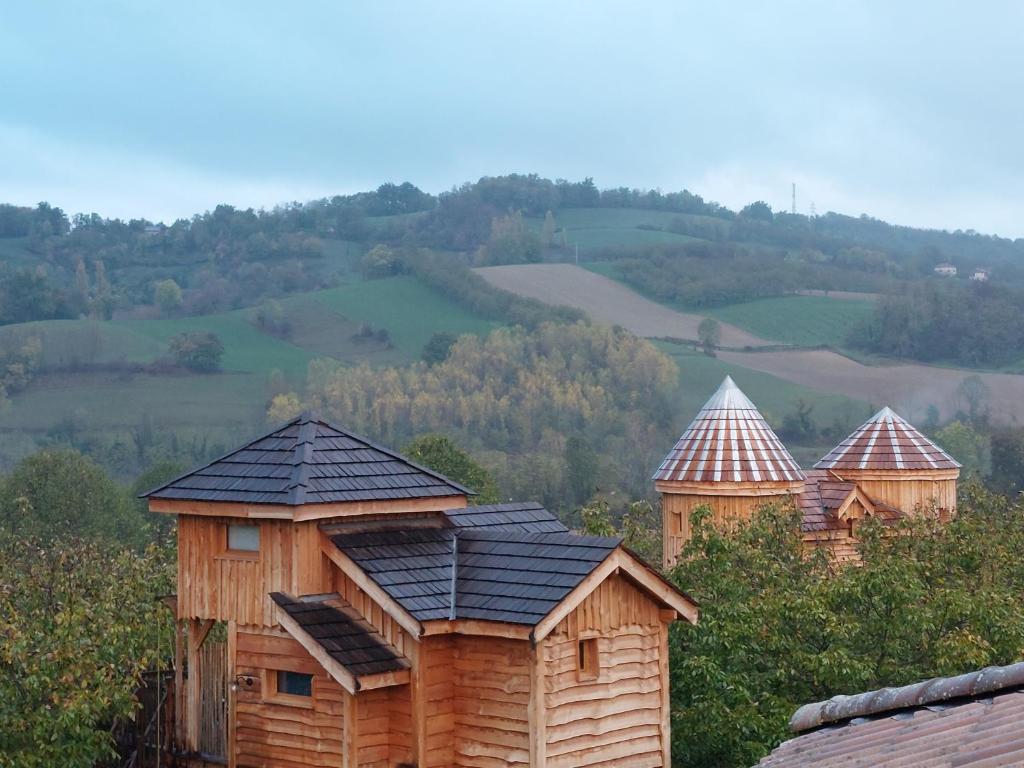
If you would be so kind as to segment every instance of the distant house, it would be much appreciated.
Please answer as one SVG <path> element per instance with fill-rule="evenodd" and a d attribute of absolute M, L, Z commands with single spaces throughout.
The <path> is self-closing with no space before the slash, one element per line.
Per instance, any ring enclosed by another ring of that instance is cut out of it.
<path fill-rule="evenodd" d="M 838 561 L 857 558 L 857 529 L 864 518 L 876 518 L 886 525 L 933 508 L 945 520 L 954 514 L 960 465 L 947 453 L 886 406 L 808 469 L 802 470 L 758 410 L 728 376 L 690 424 L 654 474 L 655 488 L 662 494 L 664 565 L 673 564 L 692 534 L 690 519 L 695 508 L 709 505 L 716 523 L 750 519 L 758 507 L 768 503 L 793 501 L 802 514 L 802 536 L 807 547 L 826 547 Z"/>
<path fill-rule="evenodd" d="M 492 766 L 670 766 L 668 624 L 679 619 L 697 622 L 697 605 L 613 538 L 576 535 L 535 502 L 467 507 L 468 489 L 381 446 L 306 414 L 216 461 L 147 493 L 150 509 L 178 517 L 178 591 L 173 600 L 177 625 L 174 708 L 178 766 L 392 768 L 488 768 Z"/>
<path fill-rule="evenodd" d="M 935 274 L 945 277 L 957 276 L 957 269 L 955 265 L 947 262 L 943 262 L 935 266 L 934 269 Z"/>
<path fill-rule="evenodd" d="M 978 282 L 988 282 L 990 275 L 990 270 L 986 268 L 975 268 L 970 276 L 970 280 Z"/>
<path fill-rule="evenodd" d="M 937 678 L 911 685 L 834 698 L 801 707 L 790 720 L 790 729 L 797 734 L 761 761 L 757 768 L 882 768 L 913 765 L 934 768 L 976 768 L 1024 765 L 1024 742 L 1021 738 L 1021 724 L 1024 720 L 1024 662 L 1004 667 L 992 667 L 951 678 Z"/>

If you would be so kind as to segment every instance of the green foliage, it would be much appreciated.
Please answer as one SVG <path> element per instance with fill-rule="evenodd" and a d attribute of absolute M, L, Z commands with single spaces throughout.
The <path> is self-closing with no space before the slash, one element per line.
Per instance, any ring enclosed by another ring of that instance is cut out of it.
<path fill-rule="evenodd" d="M 137 478 L 130 488 L 129 494 L 139 519 L 147 521 L 147 533 L 161 543 L 170 539 L 175 528 L 175 516 L 168 514 L 149 511 L 148 500 L 139 496 L 183 474 L 187 468 L 182 462 L 173 460 L 163 460 L 155 463 L 146 471 Z"/>
<path fill-rule="evenodd" d="M 564 454 L 566 469 L 566 482 L 569 494 L 568 501 L 573 505 L 578 505 L 588 501 L 597 489 L 599 478 L 600 465 L 599 456 L 586 439 L 576 436 L 572 436 L 567 439 Z"/>
<path fill-rule="evenodd" d="M 652 565 L 662 562 L 662 536 L 661 513 L 648 500 L 630 502 L 617 525 L 612 515 L 607 500 L 597 500 L 577 510 L 582 532 L 587 535 L 598 536 L 617 536 L 622 538 L 624 545 Z"/>
<path fill-rule="evenodd" d="M 452 333 L 439 332 L 432 335 L 430 339 L 424 347 L 421 359 L 430 366 L 444 361 L 448 356 L 452 347 L 458 338 Z"/>
<path fill-rule="evenodd" d="M 172 338 L 169 343 L 169 350 L 173 358 L 178 364 L 190 369 L 201 372 L 211 372 L 219 369 L 224 352 L 224 346 L 219 337 L 211 332 L 204 333 L 182 333 Z"/>
<path fill-rule="evenodd" d="M 710 312 L 717 320 L 737 326 L 763 338 L 791 345 L 843 347 L 852 330 L 871 316 L 874 308 L 873 302 L 823 296 L 785 296 L 761 299 L 713 308 Z"/>
<path fill-rule="evenodd" d="M 138 545 L 145 537 L 143 520 L 128 499 L 124 489 L 111 480 L 104 470 L 90 459 L 72 450 L 45 450 L 23 459 L 0 485 L 0 524 L 9 531 L 46 539 L 69 535 L 91 538 L 101 537 Z"/>
<path fill-rule="evenodd" d="M 863 564 L 837 567 L 821 551 L 806 557 L 801 540 L 798 514 L 793 509 L 766 507 L 750 522 L 729 533 L 713 528 L 707 508 L 694 516 L 694 535 L 670 577 L 701 603 L 700 624 L 675 626 L 672 638 L 672 717 L 674 755 L 681 766 L 750 766 L 785 737 L 788 717 L 802 704 L 830 697 L 1016 661 L 1024 648 L 1024 611 L 1020 603 L 1024 578 L 1019 552 L 1024 543 L 1021 507 L 973 486 L 966 486 L 956 520 L 944 526 L 929 518 L 905 522 L 893 536 L 871 523 L 861 528 Z"/>
<path fill-rule="evenodd" d="M 961 421 L 955 420 L 933 433 L 935 441 L 955 459 L 962 464 L 961 477 L 979 479 L 989 474 L 989 437 Z"/>
<path fill-rule="evenodd" d="M 489 265 L 528 263 L 540 261 L 541 253 L 541 239 L 529 227 L 523 217 L 522 212 L 518 210 L 492 220 L 490 237 L 478 258 L 481 263 Z"/>
<path fill-rule="evenodd" d="M 448 437 L 434 434 L 418 437 L 406 446 L 403 453 L 412 460 L 446 476 L 460 484 L 476 492 L 476 496 L 470 498 L 470 503 L 480 505 L 497 503 L 499 499 L 497 484 L 490 472 L 473 460 L 469 454 L 461 449 Z"/>
<path fill-rule="evenodd" d="M 373 279 L 397 275 L 403 271 L 403 264 L 395 250 L 386 245 L 378 244 L 368 251 L 363 257 L 360 264 L 363 275 L 369 279 Z"/>
<path fill-rule="evenodd" d="M 762 201 L 756 201 L 746 206 L 738 213 L 741 218 L 749 219 L 754 221 L 771 222 L 774 217 L 773 213 L 769 205 Z"/>
<path fill-rule="evenodd" d="M 180 287 L 176 281 L 172 279 L 167 279 L 157 282 L 154 288 L 154 303 L 163 313 L 168 314 L 175 312 L 181 307 L 182 301 L 182 292 Z"/>
<path fill-rule="evenodd" d="M 0 525 L 0 766 L 15 768 L 89 768 L 113 756 L 112 723 L 133 716 L 136 690 L 143 671 L 166 665 L 173 646 L 170 615 L 156 598 L 174 591 L 175 563 L 173 549 L 150 548 L 141 554 L 114 544 L 67 538 L 43 543 L 11 533 Z"/>
<path fill-rule="evenodd" d="M 994 432 L 990 437 L 991 465 L 990 482 L 993 488 L 1007 494 L 1017 495 L 1024 491 L 1024 428 L 1004 428 Z"/>
<path fill-rule="evenodd" d="M 712 318 L 704 317 L 698 326 L 698 339 L 704 353 L 709 356 L 715 356 L 715 349 L 720 344 L 721 336 L 721 329 L 719 323 Z"/>

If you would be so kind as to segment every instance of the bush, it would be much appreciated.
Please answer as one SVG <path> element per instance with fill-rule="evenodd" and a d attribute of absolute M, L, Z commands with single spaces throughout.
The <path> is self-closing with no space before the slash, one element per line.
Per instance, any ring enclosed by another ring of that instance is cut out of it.
<path fill-rule="evenodd" d="M 175 362 L 192 370 L 203 372 L 212 372 L 220 369 L 221 361 L 224 351 L 224 346 L 218 336 L 209 332 L 181 333 L 172 338 L 169 345 L 169 350 Z"/>

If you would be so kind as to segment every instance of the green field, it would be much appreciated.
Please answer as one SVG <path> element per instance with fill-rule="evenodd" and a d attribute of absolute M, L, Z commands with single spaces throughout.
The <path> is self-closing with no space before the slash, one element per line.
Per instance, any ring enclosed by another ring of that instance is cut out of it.
<path fill-rule="evenodd" d="M 772 426 L 778 428 L 785 416 L 793 412 L 797 401 L 802 400 L 813 407 L 813 417 L 820 429 L 838 422 L 842 430 L 851 431 L 871 414 L 869 403 L 836 394 L 825 393 L 798 385 L 770 375 L 712 358 L 683 345 L 658 341 L 653 343 L 662 351 L 671 356 L 678 366 L 682 393 L 677 404 L 678 429 L 684 428 L 721 383 L 726 375 L 730 375 L 758 408 Z M 796 460 L 807 467 L 833 445 L 826 440 L 819 445 L 803 446 L 787 445 Z"/>
<path fill-rule="evenodd" d="M 874 307 L 873 302 L 813 296 L 787 296 L 761 299 L 702 311 L 722 322 L 734 325 L 764 338 L 792 345 L 844 347 L 850 329 L 871 316 Z"/>
<path fill-rule="evenodd" d="M 683 243 L 697 239 L 669 231 L 672 222 L 684 215 L 670 212 L 612 208 L 578 208 L 562 210 L 556 218 L 556 227 L 566 229 L 566 243 L 570 248 L 578 245 L 582 253 L 595 251 L 607 247 L 646 245 L 665 243 Z M 530 219 L 531 226 L 539 232 L 543 218 Z"/>
<path fill-rule="evenodd" d="M 285 298 L 280 303 L 293 329 L 285 340 L 265 333 L 254 322 L 256 310 L 252 308 L 206 316 L 101 322 L 85 320 L 50 321 L 3 327 L 0 334 L 19 338 L 38 336 L 42 342 L 42 371 L 25 391 L 15 394 L 0 412 L 0 466 L 7 466 L 36 448 L 36 441 L 56 425 L 73 420 L 91 438 L 120 439 L 130 446 L 130 431 L 146 417 L 189 440 L 191 434 L 229 445 L 262 428 L 270 391 L 268 387 L 271 371 L 279 371 L 297 387 L 303 381 L 310 360 L 329 356 L 344 364 L 401 365 L 417 360 L 432 333 L 485 334 L 499 324 L 471 314 L 415 279 L 407 276 L 363 282 Z M 135 372 L 94 366 L 115 363 L 150 363 L 165 355 L 169 339 L 180 332 L 214 332 L 226 346 L 221 373 L 209 374 Z M 391 345 L 353 339 L 361 323 L 388 330 Z"/>

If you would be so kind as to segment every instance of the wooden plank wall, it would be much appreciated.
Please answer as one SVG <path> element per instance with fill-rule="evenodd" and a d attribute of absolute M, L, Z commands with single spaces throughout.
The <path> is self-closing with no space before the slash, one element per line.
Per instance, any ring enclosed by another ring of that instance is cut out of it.
<path fill-rule="evenodd" d="M 413 761 L 412 745 L 410 695 L 409 687 L 404 685 L 365 691 L 357 694 L 357 768 L 388 768 L 400 764 L 409 764 Z"/>
<path fill-rule="evenodd" d="M 528 709 L 530 694 L 530 655 L 528 641 L 489 637 L 455 636 L 453 652 L 454 694 L 454 758 L 452 764 L 460 768 L 496 768 L 500 766 L 529 766 L 529 732 Z"/>
<path fill-rule="evenodd" d="M 780 497 L 764 496 L 722 496 L 662 493 L 663 532 L 663 561 L 666 566 L 675 562 L 683 546 L 691 538 L 690 516 L 694 509 L 702 505 L 711 506 L 715 523 L 750 519 L 758 507 Z"/>
<path fill-rule="evenodd" d="M 418 647 L 419 679 L 423 688 L 422 699 L 425 756 L 421 761 L 422 768 L 448 768 L 454 765 L 455 723 L 454 697 L 455 693 L 455 675 L 453 671 L 455 640 L 454 635 L 422 637 Z"/>
<path fill-rule="evenodd" d="M 236 755 L 238 768 L 339 768 L 343 767 L 344 699 L 348 695 L 297 642 L 280 631 L 240 626 L 237 638 L 236 674 L 252 676 L 253 687 L 240 686 L 236 696 Z M 312 674 L 314 678 L 311 706 L 306 707 L 263 701 L 261 672 L 266 669 L 283 670 Z"/>
<path fill-rule="evenodd" d="M 568 615 L 543 642 L 546 743 L 546 764 L 548 768 L 583 768 L 587 766 L 615 766 L 619 768 L 652 768 L 665 766 L 663 749 L 668 738 L 662 695 L 668 682 L 662 657 L 668 626 L 660 619 L 659 606 L 622 576 L 613 576 L 600 585 L 575 611 Z M 597 679 L 579 679 L 577 656 L 579 639 L 596 636 L 599 664 Z"/>
<path fill-rule="evenodd" d="M 336 592 L 367 620 L 382 636 L 404 656 L 411 659 L 411 651 L 409 644 L 415 642 L 409 635 L 409 633 L 386 612 L 363 590 L 339 569 L 332 566 L 333 576 L 333 586 L 328 591 Z"/>
<path fill-rule="evenodd" d="M 224 621 L 233 620 L 245 625 L 273 626 L 273 604 L 267 593 L 281 591 L 296 595 L 321 593 L 329 590 L 329 573 L 319 548 L 319 533 L 316 522 L 300 523 L 272 520 L 260 520 L 260 552 L 252 556 L 225 553 L 227 518 L 180 515 L 178 531 L 178 585 L 179 615 L 183 618 L 210 618 Z"/>
<path fill-rule="evenodd" d="M 957 483 L 956 479 L 932 480 L 867 479 L 851 477 L 870 498 L 884 501 L 909 514 L 913 514 L 918 508 L 929 509 L 933 503 L 940 510 L 945 510 L 949 515 L 956 511 L 956 489 Z"/>

